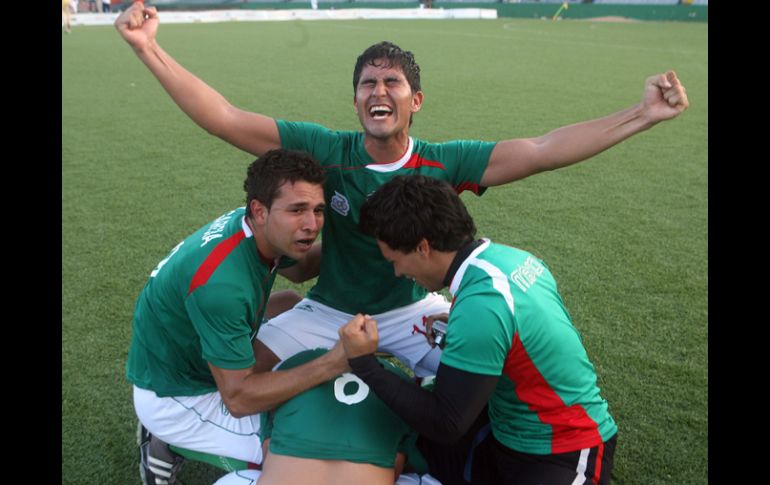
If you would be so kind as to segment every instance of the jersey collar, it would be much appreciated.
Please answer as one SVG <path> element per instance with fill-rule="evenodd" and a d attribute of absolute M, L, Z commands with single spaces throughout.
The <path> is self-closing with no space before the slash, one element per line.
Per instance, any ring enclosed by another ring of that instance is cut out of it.
<path fill-rule="evenodd" d="M 460 286 L 460 281 L 462 281 L 465 270 L 470 262 L 483 251 L 493 242 L 486 238 L 482 238 L 472 242 L 460 249 L 449 267 L 449 270 L 444 278 L 444 282 L 451 281 L 451 284 L 448 284 L 450 293 L 454 296 Z M 454 276 L 460 276 L 457 278 Z"/>
<path fill-rule="evenodd" d="M 393 162 L 380 164 L 376 163 L 367 164 L 366 168 L 374 171 L 383 173 L 396 171 L 404 166 L 410 160 L 414 146 L 414 142 L 411 136 L 409 138 L 409 142 L 406 151 L 402 157 Z"/>
<path fill-rule="evenodd" d="M 462 265 L 463 265 L 463 273 L 465 267 L 464 263 L 468 260 L 473 252 L 473 255 L 477 254 L 476 249 L 483 245 L 485 242 L 489 243 L 489 239 L 477 239 L 479 240 L 471 241 L 458 250 L 443 280 L 443 286 L 450 287 L 450 292 L 454 294 L 455 291 L 452 289 L 454 276 L 455 276 Z"/>
<path fill-rule="evenodd" d="M 274 260 L 267 259 L 261 254 L 255 243 L 254 245 L 257 255 L 260 260 L 271 272 L 275 270 L 278 266 L 283 256 L 280 256 Z M 246 220 L 246 216 L 244 216 L 242 220 L 242 229 L 245 233 L 245 237 L 248 238 L 253 237 L 253 233 L 251 229 Z"/>

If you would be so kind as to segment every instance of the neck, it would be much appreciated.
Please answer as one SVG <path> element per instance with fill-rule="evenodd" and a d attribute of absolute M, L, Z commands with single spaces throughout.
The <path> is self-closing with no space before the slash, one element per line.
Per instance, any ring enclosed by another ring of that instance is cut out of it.
<path fill-rule="evenodd" d="M 259 230 L 248 216 L 245 220 L 252 233 L 259 258 L 267 265 L 271 267 L 273 264 L 276 258 L 269 249 L 269 246 L 267 242 L 263 231 Z"/>
<path fill-rule="evenodd" d="M 393 162 L 399 159 L 405 154 L 409 144 L 409 140 L 408 129 L 404 131 L 386 138 L 378 138 L 366 133 L 364 139 L 364 147 L 369 155 L 375 163 L 388 163 Z"/>
<path fill-rule="evenodd" d="M 485 242 L 481 239 L 476 240 L 472 240 L 465 244 L 459 249 L 451 253 L 445 253 L 453 255 L 445 267 L 443 286 L 446 287 L 450 286 L 453 278 L 460 266 L 476 248 Z"/>
<path fill-rule="evenodd" d="M 450 270 L 453 262 L 456 259 L 457 251 L 443 252 L 436 251 L 433 253 L 436 263 L 436 276 L 441 283 L 441 288 L 447 287 L 448 283 L 446 280 L 446 276 Z"/>

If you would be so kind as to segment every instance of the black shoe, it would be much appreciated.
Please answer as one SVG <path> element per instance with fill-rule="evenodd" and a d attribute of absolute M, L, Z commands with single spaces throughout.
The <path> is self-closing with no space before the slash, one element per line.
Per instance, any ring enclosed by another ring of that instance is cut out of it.
<path fill-rule="evenodd" d="M 180 481 L 177 479 L 177 475 L 184 461 L 183 457 L 171 451 L 166 443 L 150 434 L 146 428 L 139 421 L 137 431 L 137 443 L 139 447 L 140 457 L 140 474 L 142 485 L 182 485 Z"/>

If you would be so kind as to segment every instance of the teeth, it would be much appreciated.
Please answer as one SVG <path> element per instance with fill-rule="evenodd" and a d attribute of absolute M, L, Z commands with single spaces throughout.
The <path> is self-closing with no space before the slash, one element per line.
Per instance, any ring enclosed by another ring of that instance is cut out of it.
<path fill-rule="evenodd" d="M 391 108 L 385 105 L 377 105 L 370 107 L 370 114 L 376 114 L 377 112 L 384 113 L 390 113 L 392 112 Z"/>

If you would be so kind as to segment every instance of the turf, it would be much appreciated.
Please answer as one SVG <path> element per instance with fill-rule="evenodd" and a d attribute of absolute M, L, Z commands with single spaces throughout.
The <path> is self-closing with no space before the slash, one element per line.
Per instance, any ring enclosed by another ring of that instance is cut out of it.
<path fill-rule="evenodd" d="M 413 51 L 421 65 L 426 101 L 413 126 L 412 136 L 435 141 L 463 138 L 491 140 L 535 136 L 562 125 L 608 114 L 638 102 L 646 76 L 674 68 L 687 88 L 692 107 L 680 117 L 637 136 L 587 162 L 488 191 L 483 197 L 464 196 L 483 236 L 534 252 L 549 264 L 598 372 L 600 385 L 620 428 L 614 484 L 701 484 L 707 482 L 708 464 L 708 220 L 708 25 L 692 23 L 614 23 L 501 19 L 486 21 L 326 21 L 160 25 L 159 41 L 170 54 L 240 107 L 279 118 L 318 122 L 338 130 L 359 128 L 352 106 L 352 69 L 356 56 L 367 46 L 385 38 Z M 243 204 L 242 180 L 252 157 L 213 137 L 189 121 L 111 27 L 76 27 L 62 42 L 62 483 L 138 483 L 131 390 L 124 373 L 134 301 L 154 266 L 186 235 L 225 211 Z M 211 483 L 220 473 L 203 465 L 189 464 L 182 475 L 186 484 Z M 308 289 L 279 279 L 275 288 Z"/>

